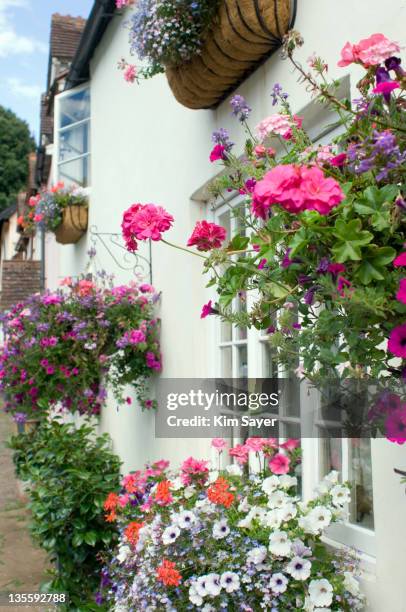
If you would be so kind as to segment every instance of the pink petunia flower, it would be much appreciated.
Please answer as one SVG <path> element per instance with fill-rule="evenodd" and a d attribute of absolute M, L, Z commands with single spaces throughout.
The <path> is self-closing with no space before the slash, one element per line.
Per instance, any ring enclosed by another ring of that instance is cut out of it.
<path fill-rule="evenodd" d="M 209 302 L 202 307 L 201 317 L 199 318 L 203 319 L 212 314 L 215 312 L 213 308 L 212 307 L 212 301 L 210 300 Z"/>
<path fill-rule="evenodd" d="M 400 89 L 400 84 L 396 81 L 385 81 L 376 85 L 376 86 L 373 90 L 374 95 L 375 94 L 389 94 L 396 89 Z"/>
<path fill-rule="evenodd" d="M 401 279 L 399 289 L 396 295 L 397 300 L 405 304 L 406 304 L 406 277 L 405 279 Z"/>
<path fill-rule="evenodd" d="M 300 440 L 296 439 L 288 439 L 288 440 L 281 444 L 280 447 L 290 452 L 294 450 L 300 446 Z"/>
<path fill-rule="evenodd" d="M 344 166 L 347 160 L 347 154 L 345 153 L 340 153 L 329 160 L 329 164 L 332 166 L 336 167 L 340 167 Z"/>
<path fill-rule="evenodd" d="M 269 466 L 272 472 L 277 475 L 287 474 L 289 471 L 290 463 L 290 459 L 286 456 L 280 453 L 276 453 L 269 462 Z"/>
<path fill-rule="evenodd" d="M 227 443 L 225 439 L 223 438 L 213 438 L 211 442 L 211 446 L 220 452 L 221 452 L 227 447 Z"/>
<path fill-rule="evenodd" d="M 406 358 L 406 324 L 402 324 L 394 328 L 391 332 L 388 342 L 388 350 L 394 355 L 401 358 Z"/>
<path fill-rule="evenodd" d="M 403 252 L 398 255 L 393 262 L 394 267 L 405 267 L 406 265 L 406 252 Z"/>
<path fill-rule="evenodd" d="M 219 160 L 226 160 L 227 158 L 226 152 L 226 148 L 225 146 L 221 144 L 217 144 L 213 149 L 210 154 L 210 158 L 209 158 L 212 163 Z"/>
<path fill-rule="evenodd" d="M 208 251 L 215 248 L 221 248 L 222 244 L 226 238 L 226 229 L 214 223 L 211 223 L 204 220 L 196 223 L 196 225 L 191 236 L 188 241 L 187 246 L 196 246 L 198 251 Z"/>
<path fill-rule="evenodd" d="M 401 408 L 396 411 L 390 412 L 385 422 L 385 429 L 386 437 L 391 441 L 400 444 L 406 443 L 406 406 L 404 403 Z"/>

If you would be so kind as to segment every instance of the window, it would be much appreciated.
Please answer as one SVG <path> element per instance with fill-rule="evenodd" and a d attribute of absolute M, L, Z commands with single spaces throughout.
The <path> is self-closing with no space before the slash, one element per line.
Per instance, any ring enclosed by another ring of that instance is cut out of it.
<path fill-rule="evenodd" d="M 62 181 L 67 185 L 77 185 L 86 188 L 90 183 L 90 91 L 88 86 L 61 93 L 56 99 L 56 146 L 57 168 L 57 180 Z"/>

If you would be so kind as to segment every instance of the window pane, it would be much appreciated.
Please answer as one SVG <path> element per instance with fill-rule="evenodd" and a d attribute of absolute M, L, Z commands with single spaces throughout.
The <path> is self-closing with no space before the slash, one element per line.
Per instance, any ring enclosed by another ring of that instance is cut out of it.
<path fill-rule="evenodd" d="M 320 465 L 320 476 L 322 478 L 328 474 L 333 470 L 335 470 L 342 474 L 342 440 L 339 438 L 325 438 L 320 440 L 320 454 L 321 458 Z"/>
<path fill-rule="evenodd" d="M 227 347 L 225 348 L 221 348 L 221 376 L 224 378 L 233 378 L 232 357 L 232 347 Z"/>
<path fill-rule="evenodd" d="M 71 128 L 60 133 L 59 152 L 59 161 L 61 162 L 69 160 L 89 152 L 89 125 L 87 122 L 78 126 Z"/>
<path fill-rule="evenodd" d="M 232 324 L 227 322 L 222 321 L 220 325 L 221 325 L 221 341 L 224 342 L 230 342 L 232 339 Z"/>
<path fill-rule="evenodd" d="M 231 216 L 230 211 L 225 212 L 219 216 L 218 224 L 226 229 L 227 235 L 227 241 L 231 240 Z"/>
<path fill-rule="evenodd" d="M 247 378 L 248 376 L 248 355 L 247 346 L 242 346 L 238 347 L 238 377 L 241 378 Z"/>
<path fill-rule="evenodd" d="M 87 155 L 86 157 L 60 164 L 59 167 L 59 180 L 63 181 L 66 186 L 77 185 L 83 187 L 87 187 L 89 184 L 89 158 Z"/>
<path fill-rule="evenodd" d="M 76 92 L 71 95 L 64 97 L 60 100 L 60 128 L 62 128 L 90 117 L 90 92 L 88 88 L 79 92 Z"/>
<path fill-rule="evenodd" d="M 300 439 L 301 435 L 300 423 L 292 423 L 280 422 L 280 436 L 283 436 L 283 438 L 288 439 L 294 438 L 295 439 Z"/>
<path fill-rule="evenodd" d="M 374 529 L 373 500 L 372 477 L 371 452 L 371 441 L 368 439 L 351 439 L 349 442 L 349 481 L 352 483 L 350 513 L 350 523 L 359 525 L 369 529 Z"/>
<path fill-rule="evenodd" d="M 266 378 L 271 378 L 277 375 L 276 370 L 273 363 L 273 350 L 268 343 L 269 342 L 261 342 L 262 347 L 262 351 L 263 377 Z"/>

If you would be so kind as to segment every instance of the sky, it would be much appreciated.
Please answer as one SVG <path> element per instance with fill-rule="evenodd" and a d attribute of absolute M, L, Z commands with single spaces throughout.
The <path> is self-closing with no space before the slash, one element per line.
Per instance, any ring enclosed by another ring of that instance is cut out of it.
<path fill-rule="evenodd" d="M 40 94 L 45 91 L 46 83 L 51 15 L 56 12 L 60 14 L 87 17 L 93 4 L 93 0 L 0 0 L 0 104 L 12 110 L 21 118 L 27 121 L 37 141 L 39 132 Z"/>

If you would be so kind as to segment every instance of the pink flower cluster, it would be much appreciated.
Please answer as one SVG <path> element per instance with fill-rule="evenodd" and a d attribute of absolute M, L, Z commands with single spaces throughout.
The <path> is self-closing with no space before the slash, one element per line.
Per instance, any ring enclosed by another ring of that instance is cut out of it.
<path fill-rule="evenodd" d="M 203 483 L 207 480 L 209 470 L 208 465 L 208 461 L 201 460 L 197 460 L 192 457 L 190 457 L 182 463 L 181 470 L 181 480 L 184 485 L 187 486 L 191 484 L 197 480 L 198 482 Z"/>
<path fill-rule="evenodd" d="M 394 54 L 400 52 L 400 44 L 393 42 L 380 33 L 376 33 L 354 45 L 349 42 L 346 43 L 341 52 L 341 59 L 338 63 L 338 66 L 345 67 L 353 63 L 360 63 L 366 68 L 379 65 Z"/>
<path fill-rule="evenodd" d="M 291 140 L 293 135 L 293 128 L 301 129 L 303 119 L 295 115 L 293 119 L 288 115 L 276 113 L 262 120 L 256 127 L 256 131 L 258 136 L 261 141 L 265 140 L 271 133 L 280 136 L 286 140 Z"/>
<path fill-rule="evenodd" d="M 402 324 L 392 330 L 388 342 L 388 350 L 397 357 L 406 359 L 406 324 Z M 399 289 L 396 295 L 397 300 L 406 304 L 406 278 L 401 279 Z M 399 268 L 406 267 L 406 252 L 402 252 L 397 256 L 393 262 L 394 268 Z"/>
<path fill-rule="evenodd" d="M 198 251 L 208 251 L 214 248 L 220 248 L 223 242 L 226 238 L 226 230 L 222 227 L 214 223 L 211 223 L 204 220 L 202 222 L 197 222 L 192 234 L 188 241 L 187 246 L 196 246 Z"/>
<path fill-rule="evenodd" d="M 134 2 L 134 0 L 116 0 L 116 7 L 119 9 L 132 5 Z"/>
<path fill-rule="evenodd" d="M 345 196 L 338 182 L 332 178 L 326 178 L 322 170 L 317 167 L 311 167 L 289 164 L 277 166 L 268 172 L 261 181 L 256 184 L 252 204 L 252 211 L 255 216 L 266 219 L 270 208 L 274 204 L 279 204 L 289 212 L 295 214 L 308 210 L 315 210 L 324 215 L 329 214 L 332 208 L 344 201 Z"/>
<path fill-rule="evenodd" d="M 137 77 L 137 69 L 135 65 L 133 64 L 128 64 L 124 71 L 123 75 L 125 80 L 129 83 L 134 83 Z"/>
<path fill-rule="evenodd" d="M 138 247 L 137 240 L 145 241 L 150 239 L 154 241 L 159 241 L 162 237 L 162 233 L 170 229 L 174 219 L 164 208 L 151 204 L 137 204 L 132 205 L 123 215 L 122 228 L 122 232 L 128 251 L 135 251 Z"/>
<path fill-rule="evenodd" d="M 263 453 L 268 459 L 268 464 L 273 474 L 279 475 L 288 473 L 290 469 L 291 458 L 282 452 L 278 452 L 279 448 L 288 453 L 291 453 L 300 446 L 299 440 L 295 439 L 290 439 L 279 445 L 275 438 L 268 438 L 252 437 L 247 439 L 244 444 L 238 444 L 234 447 L 229 449 L 228 453 L 232 457 L 241 465 L 248 463 L 250 453 Z M 226 440 L 220 438 L 214 438 L 212 441 L 212 447 L 216 449 L 220 454 L 227 446 Z"/>

